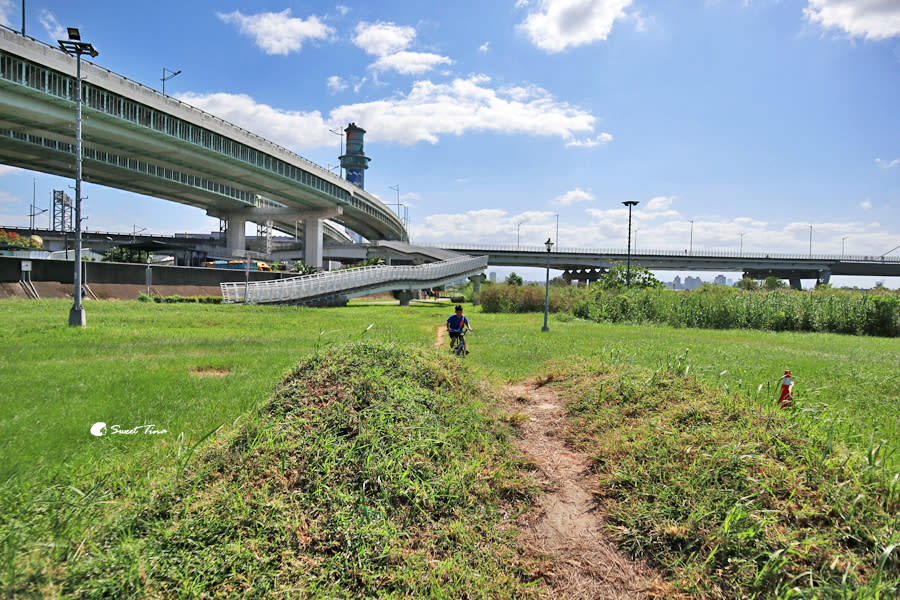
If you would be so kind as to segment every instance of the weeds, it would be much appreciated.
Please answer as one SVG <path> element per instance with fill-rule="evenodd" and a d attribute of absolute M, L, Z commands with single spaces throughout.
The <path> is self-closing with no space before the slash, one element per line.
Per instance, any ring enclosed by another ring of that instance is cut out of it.
<path fill-rule="evenodd" d="M 536 597 L 540 591 L 529 574 L 528 559 L 516 552 L 509 518 L 524 508 L 533 490 L 507 459 L 506 433 L 485 415 L 483 392 L 459 366 L 443 355 L 384 344 L 359 343 L 327 350 L 300 363 L 284 379 L 272 400 L 228 439 L 219 441 L 189 464 L 183 476 L 132 515 L 123 518 L 104 540 L 69 570 L 63 591 L 75 597 L 140 595 L 198 597 L 213 593 L 227 597 L 371 597 L 416 598 L 424 597 L 515 598 Z"/>
<path fill-rule="evenodd" d="M 765 411 L 745 397 L 721 398 L 721 393 L 684 376 L 684 365 L 669 361 L 670 368 L 651 373 L 618 367 L 587 367 L 569 374 L 570 441 L 597 458 L 598 495 L 625 550 L 663 568 L 673 583 L 692 598 L 888 598 L 900 592 L 900 564 L 897 547 L 900 537 L 900 505 L 897 501 L 897 476 L 888 476 L 880 444 L 873 441 L 868 452 L 852 454 L 831 435 L 807 421 L 783 412 Z"/>

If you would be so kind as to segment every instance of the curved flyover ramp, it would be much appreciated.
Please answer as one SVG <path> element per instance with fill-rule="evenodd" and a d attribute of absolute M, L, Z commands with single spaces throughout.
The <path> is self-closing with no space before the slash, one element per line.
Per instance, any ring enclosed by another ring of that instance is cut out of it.
<path fill-rule="evenodd" d="M 370 266 L 262 282 L 237 283 L 233 282 L 220 283 L 224 303 L 245 303 L 249 304 L 278 303 L 286 304 L 315 303 L 334 297 L 350 298 L 390 290 L 416 289 L 441 285 L 472 275 L 479 274 L 487 268 L 488 260 L 486 256 L 469 257 L 465 256 L 443 261 L 411 266 Z"/>

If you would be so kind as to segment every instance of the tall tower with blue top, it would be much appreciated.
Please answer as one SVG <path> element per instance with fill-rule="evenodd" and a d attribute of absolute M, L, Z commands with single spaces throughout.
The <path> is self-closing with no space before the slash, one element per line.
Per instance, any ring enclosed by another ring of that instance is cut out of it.
<path fill-rule="evenodd" d="M 345 154 L 339 157 L 342 167 L 345 171 L 345 176 L 347 180 L 359 187 L 364 189 L 364 175 L 365 171 L 368 167 L 369 158 L 364 153 L 364 138 L 365 130 L 359 127 L 354 123 L 350 123 L 345 130 L 346 136 L 346 150 Z"/>

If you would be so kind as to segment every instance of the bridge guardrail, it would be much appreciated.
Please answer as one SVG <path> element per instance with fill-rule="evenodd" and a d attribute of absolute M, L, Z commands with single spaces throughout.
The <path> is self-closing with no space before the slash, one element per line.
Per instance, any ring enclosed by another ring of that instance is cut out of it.
<path fill-rule="evenodd" d="M 900 256 L 895 257 L 876 255 L 863 255 L 797 254 L 742 251 L 705 251 L 665 250 L 631 249 L 632 258 L 644 256 L 664 256 L 688 258 L 746 258 L 795 260 L 882 263 L 900 263 Z M 531 246 L 511 244 L 432 244 L 418 243 L 417 245 L 457 251 L 494 252 L 532 252 L 546 254 L 546 246 Z M 627 255 L 627 249 L 569 247 L 571 248 L 553 248 L 553 255 L 564 254 L 576 254 Z"/>
<path fill-rule="evenodd" d="M 392 282 L 402 283 L 419 282 L 426 286 L 429 282 L 442 280 L 485 269 L 488 263 L 486 256 L 462 257 L 444 261 L 411 266 L 373 266 L 330 272 L 325 272 L 272 281 L 243 283 L 220 283 L 224 303 L 266 303 L 289 302 L 378 286 L 388 285 Z"/>

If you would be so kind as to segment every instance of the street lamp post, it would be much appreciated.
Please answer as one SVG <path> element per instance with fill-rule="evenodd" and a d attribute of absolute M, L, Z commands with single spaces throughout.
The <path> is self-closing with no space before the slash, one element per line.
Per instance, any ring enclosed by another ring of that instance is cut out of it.
<path fill-rule="evenodd" d="M 548 322 L 549 300 L 549 277 L 550 255 L 553 244 L 554 245 L 549 236 L 545 244 L 547 251 L 546 282 L 545 280 L 545 299 L 544 322 L 542 329 L 542 332 L 549 332 Z"/>
<path fill-rule="evenodd" d="M 690 255 L 692 255 L 692 242 L 693 236 L 694 220 L 690 220 L 691 227 L 690 230 L 689 254 Z"/>
<path fill-rule="evenodd" d="M 163 68 L 163 73 L 161 78 L 162 86 L 162 92 L 164 96 L 166 94 L 165 89 L 165 82 L 179 75 L 182 71 L 181 70 L 173 71 L 164 67 Z M 169 74 L 167 76 L 167 70 Z"/>
<path fill-rule="evenodd" d="M 627 256 L 626 279 L 626 287 L 630 289 L 630 273 L 631 251 L 631 234 L 632 212 L 632 207 L 638 204 L 638 201 L 625 201 L 621 204 L 628 206 L 629 213 L 628 228 L 628 247 Z"/>
<path fill-rule="evenodd" d="M 34 235 L 35 221 L 35 217 L 44 213 L 48 212 L 48 209 L 43 209 L 37 213 L 36 202 L 36 176 L 33 183 L 33 198 L 31 208 L 29 215 L 30 219 L 30 235 Z"/>
<path fill-rule="evenodd" d="M 742 256 L 743 238 L 746 234 L 746 232 L 741 232 L 739 233 L 740 239 L 740 245 L 739 256 L 743 257 Z"/>
<path fill-rule="evenodd" d="M 344 155 L 344 132 L 338 128 L 336 129 L 329 129 L 329 132 L 333 133 L 339 136 L 340 140 L 339 144 L 340 148 L 340 152 L 339 157 Z M 339 163 L 339 175 L 344 179 L 344 174 L 343 163 Z"/>
<path fill-rule="evenodd" d="M 558 244 L 559 230 L 559 214 L 557 211 L 556 216 L 556 233 L 555 242 L 557 246 Z"/>
<path fill-rule="evenodd" d="M 520 248 L 520 229 L 522 222 L 518 222 L 517 225 L 517 243 L 516 250 L 518 251 Z"/>
<path fill-rule="evenodd" d="M 808 226 L 810 231 L 809 238 L 809 256 L 811 259 L 812 255 L 812 237 L 813 225 L 809 224 L 811 225 Z"/>
<path fill-rule="evenodd" d="M 84 53 L 95 58 L 99 52 L 89 43 L 81 41 L 79 29 L 75 28 L 67 28 L 69 40 L 58 40 L 61 49 L 68 54 L 74 54 L 76 58 L 76 100 L 75 195 L 75 245 L 74 288 L 73 292 L 74 302 L 69 315 L 69 325 L 84 327 L 86 323 L 82 302 L 82 281 L 81 272 L 82 264 L 81 211 L 82 150 L 82 100 L 81 57 Z"/>
<path fill-rule="evenodd" d="M 843 260 L 844 257 L 845 241 L 849 236 L 842 236 L 841 241 L 842 239 L 842 244 L 841 259 Z"/>

